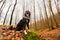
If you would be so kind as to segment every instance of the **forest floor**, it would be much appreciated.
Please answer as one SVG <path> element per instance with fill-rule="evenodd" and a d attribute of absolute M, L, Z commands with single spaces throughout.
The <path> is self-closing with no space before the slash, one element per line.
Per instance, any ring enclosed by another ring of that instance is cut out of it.
<path fill-rule="evenodd" d="M 22 35 L 23 37 L 22 33 L 23 34 L 21 31 L 9 30 L 8 31 L 8 27 L 6 27 L 0 26 L 0 40 L 23 40 Z M 57 28 L 49 31 L 48 29 L 44 29 L 43 31 L 38 30 L 40 31 L 36 32 L 40 35 L 40 39 L 43 40 L 60 40 L 60 28 Z"/>
<path fill-rule="evenodd" d="M 0 40 L 23 40 L 22 36 L 23 37 L 22 33 L 23 34 L 24 34 L 23 31 L 19 31 L 11 30 L 8 29 L 8 26 L 0 26 Z"/>
<path fill-rule="evenodd" d="M 38 31 L 38 32 L 40 36 L 41 40 L 60 40 L 60 28 L 56 28 L 58 29 L 54 29 L 50 31 L 47 29 L 43 30 L 42 32 Z"/>

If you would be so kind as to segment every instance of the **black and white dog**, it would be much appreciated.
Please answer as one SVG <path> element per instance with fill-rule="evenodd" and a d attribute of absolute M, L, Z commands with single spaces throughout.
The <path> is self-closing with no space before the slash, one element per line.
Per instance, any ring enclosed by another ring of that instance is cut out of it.
<path fill-rule="evenodd" d="M 23 17 L 18 23 L 15 29 L 16 29 L 16 31 L 24 30 L 25 34 L 27 34 L 26 31 L 26 25 L 28 28 L 29 30 L 29 28 L 30 16 L 30 14 L 31 16 L 30 11 L 26 11 Z M 12 30 L 14 29 L 13 26 L 10 26 L 9 29 Z"/>
<path fill-rule="evenodd" d="M 30 12 L 28 11 L 26 11 L 24 16 L 23 19 L 21 19 L 17 25 L 16 30 L 19 30 L 17 31 L 21 30 L 25 30 L 26 28 L 26 24 L 29 30 L 29 26 L 30 18 Z"/>

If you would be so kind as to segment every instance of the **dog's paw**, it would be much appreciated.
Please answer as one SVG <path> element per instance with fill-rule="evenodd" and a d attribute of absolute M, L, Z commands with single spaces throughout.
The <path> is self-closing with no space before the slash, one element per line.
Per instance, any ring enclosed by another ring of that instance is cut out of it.
<path fill-rule="evenodd" d="M 27 33 L 25 29 L 24 32 L 25 36 Z"/>

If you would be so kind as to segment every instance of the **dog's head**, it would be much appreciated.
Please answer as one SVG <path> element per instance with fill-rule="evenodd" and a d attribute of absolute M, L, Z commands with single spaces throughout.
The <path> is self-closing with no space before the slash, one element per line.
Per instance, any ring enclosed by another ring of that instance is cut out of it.
<path fill-rule="evenodd" d="M 25 16 L 30 17 L 31 14 L 30 11 L 26 11 L 25 14 Z"/>

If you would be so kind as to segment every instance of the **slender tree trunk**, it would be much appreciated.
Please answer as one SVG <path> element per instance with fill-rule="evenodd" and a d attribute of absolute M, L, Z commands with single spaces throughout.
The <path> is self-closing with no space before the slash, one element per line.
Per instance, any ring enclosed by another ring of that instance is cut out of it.
<path fill-rule="evenodd" d="M 25 8 L 25 4 L 26 4 L 25 0 L 22 2 L 24 2 L 23 7 L 23 15 L 24 17 Z"/>
<path fill-rule="evenodd" d="M 6 1 L 7 0 L 4 0 L 2 6 L 0 7 L 0 11 L 1 10 Z"/>
<path fill-rule="evenodd" d="M 41 10 L 39 6 L 39 3 L 38 5 L 40 16 L 40 20 L 41 22 L 41 17 L 42 15 Z M 37 3 L 38 3 L 38 2 L 37 1 Z M 40 24 L 40 26 L 41 26 L 41 25 Z"/>
<path fill-rule="evenodd" d="M 39 23 L 38 16 L 40 15 L 37 15 L 36 23 L 37 29 L 38 31 L 39 29 Z"/>
<path fill-rule="evenodd" d="M 6 1 L 7 0 L 4 0 L 2 6 L 0 8 L 0 16 L 1 18 L 2 9 Z"/>
<path fill-rule="evenodd" d="M 50 13 L 50 17 L 51 25 L 51 29 L 53 29 L 53 24 L 51 12 Z"/>
<path fill-rule="evenodd" d="M 59 8 L 57 3 L 55 2 L 58 2 L 54 0 L 55 5 L 57 10 L 57 14 L 58 16 L 57 18 L 55 15 L 56 21 L 60 20 L 59 16 L 60 18 L 60 13 Z M 60 23 L 58 22 L 57 21 L 58 25 L 58 27 Z M 56 19 L 59 18 L 58 20 Z"/>
<path fill-rule="evenodd" d="M 34 1 L 34 20 L 35 24 L 34 22 L 35 28 L 35 30 L 37 30 L 36 23 L 35 11 L 35 0 Z"/>
<path fill-rule="evenodd" d="M 54 14 L 52 10 L 51 0 L 49 0 L 50 5 L 50 9 L 52 13 L 53 18 L 56 24 L 56 27 L 58 27 L 58 24 L 55 18 Z"/>
<path fill-rule="evenodd" d="M 49 1 L 48 7 L 50 15 L 51 26 L 50 24 L 52 30 L 53 29 L 54 29 L 53 25 L 52 16 L 50 8 L 50 3 Z"/>
<path fill-rule="evenodd" d="M 41 11 L 41 8 L 39 7 L 39 4 L 38 4 L 39 13 L 40 13 L 40 23 L 39 23 L 40 27 L 44 27 L 42 25 L 44 22 L 43 16 Z M 42 22 L 41 22 L 42 19 Z M 38 2 L 37 2 L 38 3 Z"/>
<path fill-rule="evenodd" d="M 0 3 L 3 1 L 4 0 L 1 0 Z"/>
<path fill-rule="evenodd" d="M 3 24 L 4 26 L 5 22 L 5 21 L 8 13 L 11 6 L 12 5 L 10 5 L 6 13 Z"/>
<path fill-rule="evenodd" d="M 43 0 L 44 4 L 45 11 L 46 19 L 47 22 L 46 23 L 49 28 L 50 31 L 50 29 L 49 22 L 47 13 L 45 4 L 45 0 Z"/>
<path fill-rule="evenodd" d="M 56 5 L 56 1 L 54 0 L 54 2 L 56 6 L 59 16 L 60 16 L 60 11 L 57 9 L 59 9 L 57 3 Z"/>
<path fill-rule="evenodd" d="M 13 17 L 13 15 L 17 2 L 17 0 L 15 0 L 14 8 L 13 8 L 12 12 L 10 21 L 10 25 L 11 25 Z"/>

